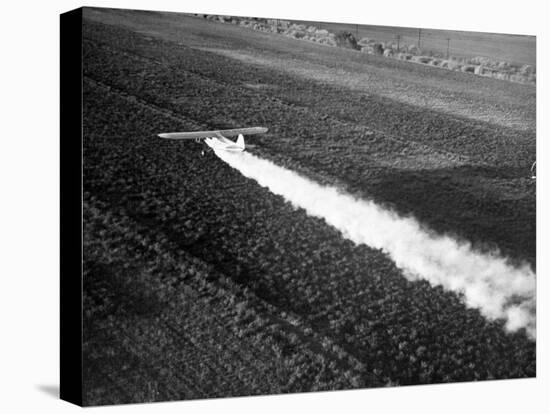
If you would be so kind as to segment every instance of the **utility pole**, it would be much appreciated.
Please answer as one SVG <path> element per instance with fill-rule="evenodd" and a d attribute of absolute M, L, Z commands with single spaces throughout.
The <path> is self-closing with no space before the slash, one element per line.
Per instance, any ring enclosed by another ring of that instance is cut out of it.
<path fill-rule="evenodd" d="M 419 27 L 418 32 L 418 47 L 420 50 L 421 42 L 421 30 Z"/>
<path fill-rule="evenodd" d="M 356 39 L 358 40 L 359 39 L 358 36 L 358 26 L 360 25 L 356 24 Z"/>
<path fill-rule="evenodd" d="M 449 48 L 450 44 L 450 38 L 447 38 L 447 59 L 449 59 L 449 52 L 450 46 Z"/>
<path fill-rule="evenodd" d="M 397 40 L 397 52 L 399 52 L 400 48 L 400 40 L 401 36 L 399 34 L 396 36 Z"/>

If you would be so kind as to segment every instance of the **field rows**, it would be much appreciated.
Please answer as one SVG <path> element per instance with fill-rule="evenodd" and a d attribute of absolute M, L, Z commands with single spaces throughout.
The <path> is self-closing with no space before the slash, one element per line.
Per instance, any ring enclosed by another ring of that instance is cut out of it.
<path fill-rule="evenodd" d="M 86 12 L 87 17 L 93 20 L 129 29 L 140 34 L 148 40 L 168 40 L 177 44 L 205 50 L 245 62 L 247 68 L 245 73 L 253 74 L 261 66 L 269 72 L 286 73 L 306 81 L 315 80 L 322 84 L 331 85 L 337 89 L 354 90 L 365 94 L 381 96 L 420 108 L 440 111 L 448 115 L 459 115 L 468 119 L 488 122 L 534 132 L 535 118 L 534 108 L 536 99 L 534 86 L 529 88 L 495 80 L 490 81 L 466 74 L 394 60 L 386 58 L 284 37 L 276 34 L 260 32 L 254 30 L 183 15 L 164 13 L 139 13 L 130 11 L 93 9 Z M 159 43 L 160 48 L 166 43 Z"/>
<path fill-rule="evenodd" d="M 528 170 L 534 156 L 534 141 L 530 134 L 487 124 L 462 121 L 385 101 L 379 97 L 338 90 L 323 85 L 253 68 L 258 88 L 248 88 L 238 74 L 250 72 L 245 66 L 228 59 L 220 65 L 218 56 L 169 43 L 149 40 L 130 34 L 128 39 L 117 42 L 118 47 L 132 47 L 133 52 L 117 53 L 113 47 L 104 47 L 105 40 L 89 42 L 88 75 L 188 119 L 201 120 L 204 127 L 219 128 L 254 124 L 268 125 L 272 132 L 258 141 L 257 153 L 321 181 L 330 181 L 361 197 L 377 199 L 405 215 L 412 214 L 436 231 L 455 234 L 484 248 L 498 248 L 511 257 L 529 261 L 534 267 L 535 251 L 535 187 L 529 178 Z M 415 117 L 421 122 L 386 122 L 393 115 Z M 368 111 L 378 107 L 381 100 L 383 104 L 379 113 L 369 116 Z M 86 35 L 102 39 L 100 34 L 92 32 Z M 394 128 L 406 128 L 395 135 Z M 386 127 L 376 125 L 381 119 Z"/>
<path fill-rule="evenodd" d="M 331 362 L 330 369 L 323 360 L 331 351 L 323 351 L 320 344 L 314 353 L 308 341 L 290 335 L 288 331 L 301 330 L 283 319 L 264 311 L 260 316 L 248 297 L 240 298 L 225 290 L 222 282 L 208 283 L 202 278 L 216 278 L 212 271 L 199 260 L 174 260 L 167 254 L 162 254 L 162 273 L 159 268 L 157 250 L 167 251 L 169 246 L 148 239 L 147 228 L 135 233 L 134 226 L 140 227 L 121 212 L 112 215 L 100 210 L 106 206 L 92 197 L 85 205 L 88 227 L 86 267 L 85 308 L 89 310 L 86 314 L 86 361 L 88 382 L 98 381 L 94 375 L 107 376 L 115 385 L 115 402 L 136 402 L 138 397 L 123 391 L 138 388 L 159 392 L 147 396 L 148 400 L 184 399 L 285 392 L 290 390 L 335 389 L 353 386 L 336 366 L 343 364 Z M 315 375 L 306 377 L 303 384 L 296 375 L 299 361 L 309 360 L 307 370 L 319 369 Z M 131 379 L 146 381 L 151 387 L 138 387 Z M 89 385 L 88 399 L 101 392 Z M 383 384 L 374 378 L 363 385 Z M 320 378 L 324 375 L 329 379 L 325 384 Z M 252 295 L 252 301 L 262 302 Z M 370 373 L 363 372 L 366 379 Z"/>
<path fill-rule="evenodd" d="M 251 91 L 246 96 L 226 79 L 211 81 L 170 63 L 113 53 L 113 48 L 129 38 L 140 42 L 139 35 L 93 28 L 110 47 L 86 40 L 84 177 L 85 197 L 86 269 L 99 269 L 85 276 L 87 331 L 88 402 L 147 400 L 302 391 L 384 385 L 534 376 L 535 346 L 522 332 L 507 336 L 500 321 L 489 323 L 476 311 L 466 309 L 458 296 L 431 287 L 425 282 L 409 282 L 383 253 L 345 241 L 337 231 L 289 205 L 211 156 L 200 157 L 201 147 L 156 139 L 156 132 L 248 123 L 258 113 L 271 118 L 276 131 L 290 119 L 301 133 L 322 114 L 310 108 L 298 110 L 281 98 L 265 103 L 265 94 Z M 306 169 L 327 179 L 352 180 L 348 168 L 333 177 L 314 160 L 309 164 L 299 157 L 311 142 L 320 144 L 309 149 L 328 161 L 330 154 L 321 143 L 330 136 L 320 134 L 316 140 L 297 142 L 297 149 L 288 157 L 261 140 L 257 152 Z M 212 56 L 178 49 L 179 60 L 196 65 Z M 336 119 L 339 127 L 363 133 L 369 128 Z M 104 343 L 92 341 L 97 331 L 106 336 Z M 103 375 L 118 386 L 104 388 Z M 183 96 L 194 103 L 172 103 Z"/>

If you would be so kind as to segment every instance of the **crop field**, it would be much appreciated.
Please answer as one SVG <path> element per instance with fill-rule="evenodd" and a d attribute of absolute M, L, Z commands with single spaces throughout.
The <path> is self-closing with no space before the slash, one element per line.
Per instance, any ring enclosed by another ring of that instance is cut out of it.
<path fill-rule="evenodd" d="M 536 65 L 536 36 L 522 35 L 512 35 L 484 32 L 473 32 L 450 30 L 422 29 L 420 31 L 420 47 L 425 50 L 445 55 L 449 46 L 449 55 L 459 57 L 469 58 L 478 56 L 500 61 L 508 61 L 515 64 L 523 64 Z M 357 25 L 340 23 L 308 22 L 300 22 L 306 24 L 314 24 L 319 27 L 334 31 L 343 30 L 349 31 L 359 39 L 366 37 L 385 42 L 396 42 L 398 34 L 400 37 L 400 44 L 404 46 L 413 45 L 418 46 L 419 28 L 366 25 Z"/>
<path fill-rule="evenodd" d="M 503 319 L 487 319 L 479 309 L 466 306 L 463 296 L 421 279 L 409 279 L 384 250 L 353 242 L 326 221 L 286 201 L 210 153 L 201 156 L 202 146 L 194 143 L 157 139 L 158 132 L 266 126 L 270 132 L 251 141 L 250 153 L 325 186 L 335 186 L 358 199 L 372 200 L 404 217 L 413 217 L 431 233 L 468 241 L 477 252 L 498 252 L 510 262 L 536 270 L 536 192 L 528 170 L 535 159 L 535 88 L 341 50 L 182 15 L 85 8 L 84 38 L 84 376 L 86 405 L 203 398 L 528 377 L 536 376 L 535 342 L 525 329 L 507 330 Z"/>

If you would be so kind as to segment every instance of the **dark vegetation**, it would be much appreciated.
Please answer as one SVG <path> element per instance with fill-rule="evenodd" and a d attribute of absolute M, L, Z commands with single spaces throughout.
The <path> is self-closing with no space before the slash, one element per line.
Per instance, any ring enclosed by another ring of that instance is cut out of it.
<path fill-rule="evenodd" d="M 346 31 L 338 31 L 335 36 L 335 40 L 337 47 L 341 47 L 355 50 L 359 50 L 362 48 L 358 45 L 357 41 L 354 36 L 350 32 Z"/>
<path fill-rule="evenodd" d="M 534 150 L 530 134 L 423 110 L 374 96 L 336 88 L 245 64 L 202 51 L 109 26 L 86 22 L 84 31 L 85 67 L 84 98 L 84 304 L 85 314 L 84 356 L 86 404 L 119 403 L 411 384 L 525 377 L 535 376 L 535 345 L 521 332 L 506 334 L 501 321 L 488 322 L 475 310 L 467 309 L 458 296 L 421 282 L 409 282 L 382 252 L 344 240 L 336 230 L 292 207 L 212 156 L 200 157 L 201 148 L 195 144 L 156 139 L 157 132 L 265 124 L 271 130 L 254 151 L 325 183 L 331 183 L 413 214 L 438 231 L 453 232 L 484 245 L 493 244 L 516 258 L 534 262 L 534 194 L 528 181 L 517 177 Z"/>

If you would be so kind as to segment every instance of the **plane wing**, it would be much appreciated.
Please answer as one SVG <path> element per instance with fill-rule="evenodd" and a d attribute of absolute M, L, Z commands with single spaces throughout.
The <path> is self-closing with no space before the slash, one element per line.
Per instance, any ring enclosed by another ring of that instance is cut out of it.
<path fill-rule="evenodd" d="M 232 129 L 222 130 L 202 131 L 186 132 L 182 132 L 164 133 L 158 134 L 159 137 L 169 139 L 196 139 L 205 138 L 222 135 L 222 136 L 227 137 L 236 136 L 240 134 L 245 135 L 259 134 L 264 133 L 268 131 L 268 129 L 263 127 L 252 127 L 250 128 Z"/>

